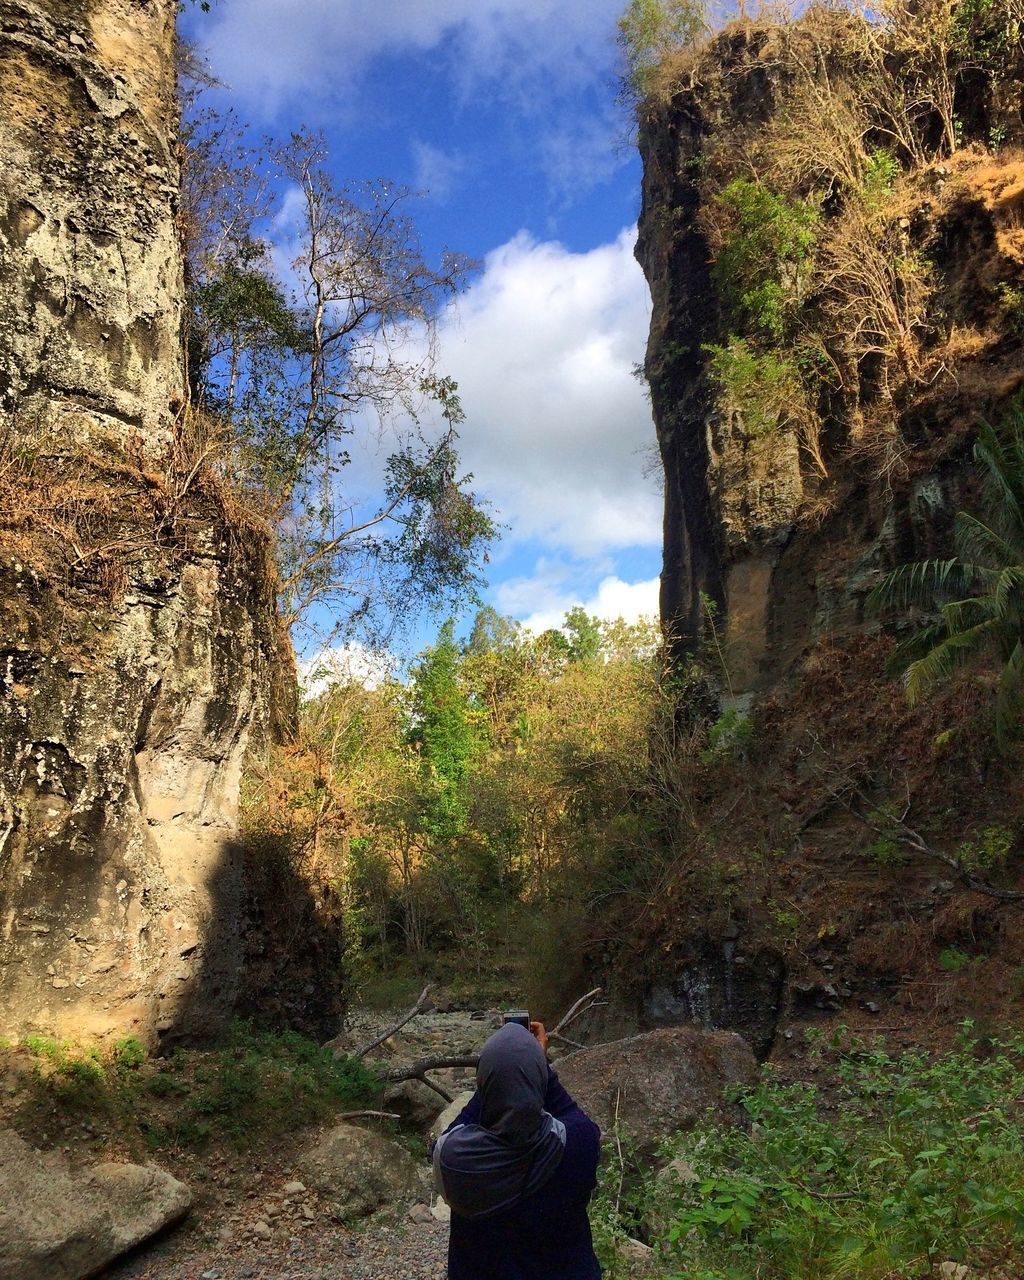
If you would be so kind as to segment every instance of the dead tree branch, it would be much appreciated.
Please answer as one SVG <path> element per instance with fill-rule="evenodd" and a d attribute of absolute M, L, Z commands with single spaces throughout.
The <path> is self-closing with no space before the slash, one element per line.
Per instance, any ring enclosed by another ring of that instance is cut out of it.
<path fill-rule="evenodd" d="M 357 1059 L 365 1057 L 368 1053 L 388 1040 L 424 1009 L 428 995 L 432 988 L 429 983 L 420 994 L 417 1000 L 410 1010 L 398 1021 L 392 1025 L 374 1039 L 356 1049 L 351 1056 Z"/>

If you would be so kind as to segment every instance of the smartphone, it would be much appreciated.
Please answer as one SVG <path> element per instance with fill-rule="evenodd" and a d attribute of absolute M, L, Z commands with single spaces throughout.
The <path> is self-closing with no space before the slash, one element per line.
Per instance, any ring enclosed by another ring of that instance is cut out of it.
<path fill-rule="evenodd" d="M 517 1023 L 529 1030 L 530 1022 L 530 1016 L 528 1010 L 518 1009 L 503 1013 L 502 1018 L 502 1024 Z"/>

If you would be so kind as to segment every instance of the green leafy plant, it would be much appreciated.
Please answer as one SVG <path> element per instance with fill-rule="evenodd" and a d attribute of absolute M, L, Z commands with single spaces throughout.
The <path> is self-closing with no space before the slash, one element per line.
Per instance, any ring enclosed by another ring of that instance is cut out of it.
<path fill-rule="evenodd" d="M 623 88 L 630 97 L 643 98 L 655 88 L 656 73 L 660 65 L 675 52 L 695 43 L 709 32 L 706 5 L 699 0 L 630 0 L 618 23 L 618 42 L 627 62 Z"/>
<path fill-rule="evenodd" d="M 1016 1275 L 1024 1258 L 1024 1206 L 1019 1191 L 1024 1175 L 1024 1137 L 1015 1115 L 1015 1101 L 1024 1089 L 1024 1039 L 1018 1032 L 992 1042 L 982 1054 L 967 1025 L 955 1050 L 934 1060 L 919 1052 L 895 1057 L 884 1050 L 853 1043 L 838 1059 L 839 1095 L 828 1108 L 815 1086 L 781 1083 L 770 1074 L 741 1101 L 751 1121 L 750 1129 L 722 1129 L 709 1123 L 667 1144 L 663 1156 L 688 1162 L 696 1181 L 655 1184 L 647 1210 L 650 1220 L 669 1222 L 660 1244 L 665 1276 L 728 1280 L 889 1280 L 936 1275 L 943 1260 L 970 1267 L 971 1274 L 987 1274 L 991 1258 Z"/>
<path fill-rule="evenodd" d="M 957 860 L 964 869 L 970 872 L 987 872 L 1005 866 L 1016 844 L 1013 832 L 1003 826 L 991 826 L 983 829 L 974 837 L 961 843 L 957 852 Z"/>
<path fill-rule="evenodd" d="M 715 198 L 714 218 L 721 229 L 721 240 L 711 274 L 730 315 L 732 326 L 741 333 L 777 343 L 783 338 L 788 316 L 800 299 L 803 277 L 816 240 L 819 217 L 818 205 L 812 200 L 794 199 L 781 195 L 764 184 L 745 178 L 733 179 Z"/>
<path fill-rule="evenodd" d="M 955 947 L 948 947 L 941 951 L 939 957 L 939 964 L 946 971 L 952 973 L 960 972 L 970 964 L 971 960 L 970 955 Z"/>
<path fill-rule="evenodd" d="M 955 558 L 907 564 L 888 575 L 869 597 L 869 608 L 906 611 L 916 607 L 938 608 L 940 617 L 921 626 L 896 650 L 889 669 L 905 672 L 908 699 L 914 703 L 983 652 L 995 654 L 1001 665 L 995 708 L 995 734 L 1001 748 L 1020 735 L 1024 710 L 1024 403 L 1017 400 L 999 431 L 985 423 L 975 446 L 974 457 L 982 471 L 984 516 L 960 511 L 954 521 Z"/>
<path fill-rule="evenodd" d="M 704 763 L 715 763 L 728 758 L 740 757 L 748 750 L 753 741 L 754 731 L 751 718 L 735 707 L 728 707 L 710 727 L 708 731 L 708 747 L 701 758 Z"/>

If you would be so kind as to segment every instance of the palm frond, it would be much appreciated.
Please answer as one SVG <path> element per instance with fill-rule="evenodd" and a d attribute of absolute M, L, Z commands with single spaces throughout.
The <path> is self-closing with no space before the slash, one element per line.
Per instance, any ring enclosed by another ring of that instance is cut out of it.
<path fill-rule="evenodd" d="M 969 597 L 961 600 L 949 602 L 942 606 L 941 612 L 946 629 L 951 636 L 965 631 L 985 621 L 999 616 L 998 608 L 991 594 Z"/>
<path fill-rule="evenodd" d="M 1008 566 L 1000 573 L 990 593 L 990 597 L 999 613 L 1007 621 L 1016 621 L 1019 626 L 1024 616 L 1024 564 Z"/>
<path fill-rule="evenodd" d="M 921 627 L 901 642 L 893 652 L 886 663 L 886 675 L 895 676 L 903 674 L 911 664 L 926 655 L 949 636 L 949 631 L 944 620 Z"/>
<path fill-rule="evenodd" d="M 975 583 L 975 566 L 965 564 L 957 558 L 944 561 L 931 560 L 901 566 L 890 573 L 867 596 L 866 608 L 873 613 L 888 609 L 904 609 L 914 606 L 928 607 L 933 604 L 937 595 L 942 592 L 958 595 L 971 594 Z"/>
<path fill-rule="evenodd" d="M 954 537 L 959 558 L 968 564 L 976 565 L 982 571 L 987 563 L 992 567 L 998 568 L 1019 562 L 1024 555 L 1024 527 L 1021 531 L 1021 538 L 1017 545 L 1001 535 L 987 524 L 970 513 L 961 511 L 954 518 Z"/>
<path fill-rule="evenodd" d="M 996 739 L 1002 749 L 1010 740 L 1019 737 L 1024 723 L 1024 641 L 1019 639 L 1002 672 L 998 688 L 996 710 Z"/>
<path fill-rule="evenodd" d="M 1014 541 L 1014 533 L 1019 537 L 1024 536 L 1024 431 L 1021 427 L 1024 408 L 1015 410 L 1016 417 L 1010 420 L 1013 427 L 1005 432 L 1005 441 L 991 424 L 983 425 L 974 449 L 974 459 L 984 469 L 983 489 L 990 520 L 1004 537 Z"/>
<path fill-rule="evenodd" d="M 914 662 L 907 668 L 906 677 L 907 697 L 912 704 L 918 701 L 920 697 L 961 668 L 989 643 L 996 639 L 999 627 L 998 619 L 990 619 L 967 630 L 948 636 L 923 657 Z"/>

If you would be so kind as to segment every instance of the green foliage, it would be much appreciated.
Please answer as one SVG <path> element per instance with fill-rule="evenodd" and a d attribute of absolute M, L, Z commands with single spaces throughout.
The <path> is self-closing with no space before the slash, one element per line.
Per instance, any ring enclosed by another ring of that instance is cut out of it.
<path fill-rule="evenodd" d="M 983 829 L 973 838 L 961 842 L 956 855 L 958 863 L 969 873 L 986 872 L 1005 867 L 1016 843 L 1013 831 L 1001 826 L 991 826 Z"/>
<path fill-rule="evenodd" d="M 742 417 L 743 430 L 754 439 L 771 437 L 792 418 L 794 407 L 803 402 L 803 391 L 798 370 L 792 361 L 773 352 L 760 352 L 743 338 L 733 337 L 724 346 L 709 344 L 704 348 L 710 356 L 708 371 L 719 391 Z"/>
<path fill-rule="evenodd" d="M 903 849 L 897 841 L 887 836 L 880 836 L 868 845 L 867 854 L 879 867 L 890 868 L 902 865 L 905 860 Z"/>
<path fill-rule="evenodd" d="M 794 309 L 800 298 L 804 274 L 818 235 L 819 209 L 814 201 L 787 198 L 758 182 L 738 177 L 715 196 L 716 216 L 725 228 L 712 270 L 712 277 L 729 315 L 731 328 L 745 336 L 776 344 L 781 342 Z"/>
<path fill-rule="evenodd" d="M 226 1141 L 241 1147 L 329 1117 L 340 1110 L 365 1106 L 379 1098 L 379 1081 L 363 1061 L 334 1057 L 331 1051 L 296 1033 L 255 1030 L 248 1022 L 233 1022 L 220 1045 L 205 1051 L 176 1050 L 170 1057 L 150 1060 L 141 1042 L 131 1037 L 116 1042 L 109 1054 L 41 1036 L 27 1036 L 23 1047 L 36 1058 L 34 1106 L 49 1115 L 55 1104 L 68 1119 L 97 1117 L 122 1126 L 127 1134 L 141 1131 L 150 1150 L 204 1146 L 211 1141 Z M 25 1123 L 34 1122 L 31 1109 Z"/>
<path fill-rule="evenodd" d="M 687 1161 L 697 1176 L 692 1184 L 674 1181 L 657 1188 L 645 1207 L 654 1220 L 671 1223 L 660 1246 L 665 1276 L 718 1280 L 889 1280 L 934 1275 L 940 1261 L 963 1263 L 983 1275 L 991 1258 L 1016 1271 L 1024 1260 L 1024 1137 L 1013 1110 L 1024 1089 L 1024 1037 L 1014 1033 L 981 1049 L 966 1034 L 952 1053 L 932 1061 L 918 1052 L 895 1057 L 880 1049 L 855 1048 L 840 1059 L 840 1096 L 826 1114 L 815 1086 L 783 1084 L 769 1075 L 742 1100 L 753 1126 L 749 1131 L 725 1130 L 706 1124 L 668 1144 L 664 1155 Z"/>
<path fill-rule="evenodd" d="M 147 1059 L 148 1055 L 145 1047 L 136 1037 L 127 1037 L 114 1041 L 112 1052 L 113 1060 L 120 1069 L 131 1071 L 140 1067 Z"/>
<path fill-rule="evenodd" d="M 893 152 L 887 148 L 877 148 L 870 151 L 864 172 L 862 195 L 869 208 L 876 209 L 884 205 L 902 171 L 902 167 Z"/>
<path fill-rule="evenodd" d="M 983 477 L 984 517 L 960 511 L 954 520 L 955 559 L 908 564 L 891 573 L 869 596 L 868 607 L 904 612 L 916 608 L 938 608 L 939 620 L 923 623 L 898 649 L 890 665 L 894 671 L 905 671 L 908 697 L 913 703 L 983 653 L 993 654 L 1001 665 L 995 708 L 995 737 L 1004 750 L 1024 726 L 1024 403 L 1015 401 L 999 432 L 986 423 L 975 446 L 974 457 Z"/>
<path fill-rule="evenodd" d="M 943 948 L 939 955 L 939 964 L 946 971 L 952 973 L 960 972 L 970 964 L 971 960 L 970 955 L 955 947 Z"/>
<path fill-rule="evenodd" d="M 708 730 L 708 747 L 701 757 L 704 763 L 713 764 L 723 760 L 743 757 L 752 744 L 754 736 L 754 727 L 750 716 L 742 712 L 737 707 L 727 707 Z"/>
<path fill-rule="evenodd" d="M 709 32 L 707 6 L 700 0 L 630 0 L 618 23 L 618 42 L 626 61 L 624 88 L 628 96 L 643 98 L 654 90 L 656 73 L 661 63 L 678 51 L 696 43 Z"/>

